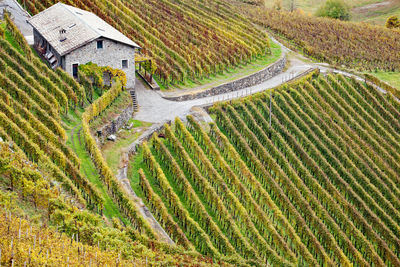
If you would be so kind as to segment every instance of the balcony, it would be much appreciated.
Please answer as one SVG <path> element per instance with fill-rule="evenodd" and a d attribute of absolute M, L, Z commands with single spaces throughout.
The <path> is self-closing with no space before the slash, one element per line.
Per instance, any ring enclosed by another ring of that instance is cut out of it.
<path fill-rule="evenodd" d="M 36 50 L 42 58 L 46 60 L 51 67 L 53 69 L 57 68 L 59 64 L 58 63 L 57 57 L 51 52 L 51 49 L 47 49 L 48 47 L 47 43 L 45 40 L 41 39 L 39 42 L 34 44 L 34 46 Z"/>

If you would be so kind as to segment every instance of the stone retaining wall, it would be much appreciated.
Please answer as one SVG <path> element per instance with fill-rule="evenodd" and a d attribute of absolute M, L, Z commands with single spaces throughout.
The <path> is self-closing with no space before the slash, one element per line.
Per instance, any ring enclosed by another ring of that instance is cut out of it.
<path fill-rule="evenodd" d="M 133 106 L 131 105 L 125 109 L 115 118 L 109 123 L 103 126 L 97 130 L 96 134 L 96 138 L 98 142 L 99 143 L 103 145 L 109 135 L 116 134 L 120 128 L 121 129 L 132 117 L 134 112 Z"/>
<path fill-rule="evenodd" d="M 127 149 L 128 156 L 129 155 L 131 155 L 135 153 L 140 145 L 141 144 L 145 141 L 149 140 L 154 133 L 155 132 L 161 132 L 164 127 L 165 123 L 171 125 L 171 121 L 164 121 L 166 122 L 155 124 L 154 124 L 141 134 L 141 136 L 132 143 L 131 143 Z"/>
<path fill-rule="evenodd" d="M 164 97 L 165 99 L 173 101 L 183 101 L 196 99 L 206 97 L 213 96 L 226 93 L 239 90 L 259 84 L 281 73 L 286 65 L 286 56 L 282 56 L 279 60 L 265 68 L 253 74 L 237 80 L 223 84 L 201 92 L 193 94 L 189 94 L 180 96 L 172 97 Z"/>

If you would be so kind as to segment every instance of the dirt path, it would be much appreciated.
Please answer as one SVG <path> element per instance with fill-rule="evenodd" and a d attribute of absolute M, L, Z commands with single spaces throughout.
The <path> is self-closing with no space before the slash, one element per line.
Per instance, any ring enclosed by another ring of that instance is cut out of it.
<path fill-rule="evenodd" d="M 141 214 L 150 224 L 153 229 L 161 240 L 165 242 L 170 244 L 174 244 L 173 241 L 159 224 L 148 209 L 143 202 L 141 198 L 138 198 L 133 190 L 127 177 L 128 155 L 127 153 L 122 153 L 120 166 L 122 166 L 118 171 L 117 178 L 126 192 L 131 198 L 137 206 Z M 73 127 L 69 135 L 70 140 L 72 144 L 72 148 L 76 154 L 77 153 L 77 149 L 75 145 L 75 138 L 77 138 L 80 145 L 82 145 L 81 140 L 81 135 L 82 125 L 79 123 Z M 88 173 L 86 169 L 81 167 L 86 177 L 92 176 L 96 176 L 99 174 L 94 172 L 94 170 L 91 170 L 91 173 Z"/>
<path fill-rule="evenodd" d="M 388 7 L 397 1 L 392 0 L 388 0 L 382 2 L 374 3 L 359 7 L 353 8 L 353 13 L 366 13 Z"/>
<path fill-rule="evenodd" d="M 137 206 L 141 214 L 149 223 L 160 239 L 165 242 L 171 244 L 175 244 L 173 240 L 167 234 L 143 202 L 143 200 L 137 196 L 131 186 L 127 175 L 129 160 L 129 156 L 127 151 L 124 151 L 120 157 L 120 166 L 118 170 L 117 178 L 126 192 L 131 198 Z"/>

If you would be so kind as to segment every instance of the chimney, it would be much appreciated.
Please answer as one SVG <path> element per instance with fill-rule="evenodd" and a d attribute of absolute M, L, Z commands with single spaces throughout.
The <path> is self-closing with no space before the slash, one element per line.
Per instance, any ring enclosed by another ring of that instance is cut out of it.
<path fill-rule="evenodd" d="M 62 30 L 61 28 L 59 32 L 60 36 L 59 35 L 60 39 L 60 42 L 62 42 L 66 40 L 67 39 L 66 35 L 66 31 L 63 27 Z"/>

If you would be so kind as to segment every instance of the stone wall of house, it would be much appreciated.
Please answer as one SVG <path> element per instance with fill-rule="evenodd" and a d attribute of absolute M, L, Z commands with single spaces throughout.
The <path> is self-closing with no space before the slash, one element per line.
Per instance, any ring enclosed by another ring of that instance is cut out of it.
<path fill-rule="evenodd" d="M 36 29 L 33 29 L 34 43 L 34 45 L 38 45 L 40 41 L 42 38 L 42 37 Z"/>
<path fill-rule="evenodd" d="M 99 38 L 73 51 L 65 56 L 65 62 L 64 64 L 66 72 L 70 73 L 72 76 L 72 64 L 85 64 L 91 62 L 98 64 L 100 66 L 109 66 L 113 68 L 121 69 L 126 73 L 127 77 L 127 88 L 135 88 L 135 64 L 134 60 L 135 50 L 131 47 L 124 44 L 107 39 L 103 38 Z M 103 49 L 97 49 L 97 40 L 103 40 Z M 122 60 L 128 60 L 128 68 L 122 68 Z"/>
<path fill-rule="evenodd" d="M 282 56 L 279 60 L 265 68 L 253 74 L 237 80 L 223 84 L 201 92 L 194 94 L 189 94 L 180 96 L 172 97 L 163 97 L 166 99 L 174 101 L 183 101 L 195 99 L 217 95 L 239 90 L 259 84 L 281 73 L 286 65 L 286 56 Z"/>
<path fill-rule="evenodd" d="M 107 139 L 108 136 L 116 134 L 118 130 L 125 126 L 129 120 L 133 117 L 134 110 L 132 105 L 131 105 L 125 109 L 116 117 L 110 122 L 98 129 L 95 135 L 97 140 L 99 144 L 104 144 L 104 143 Z"/>

